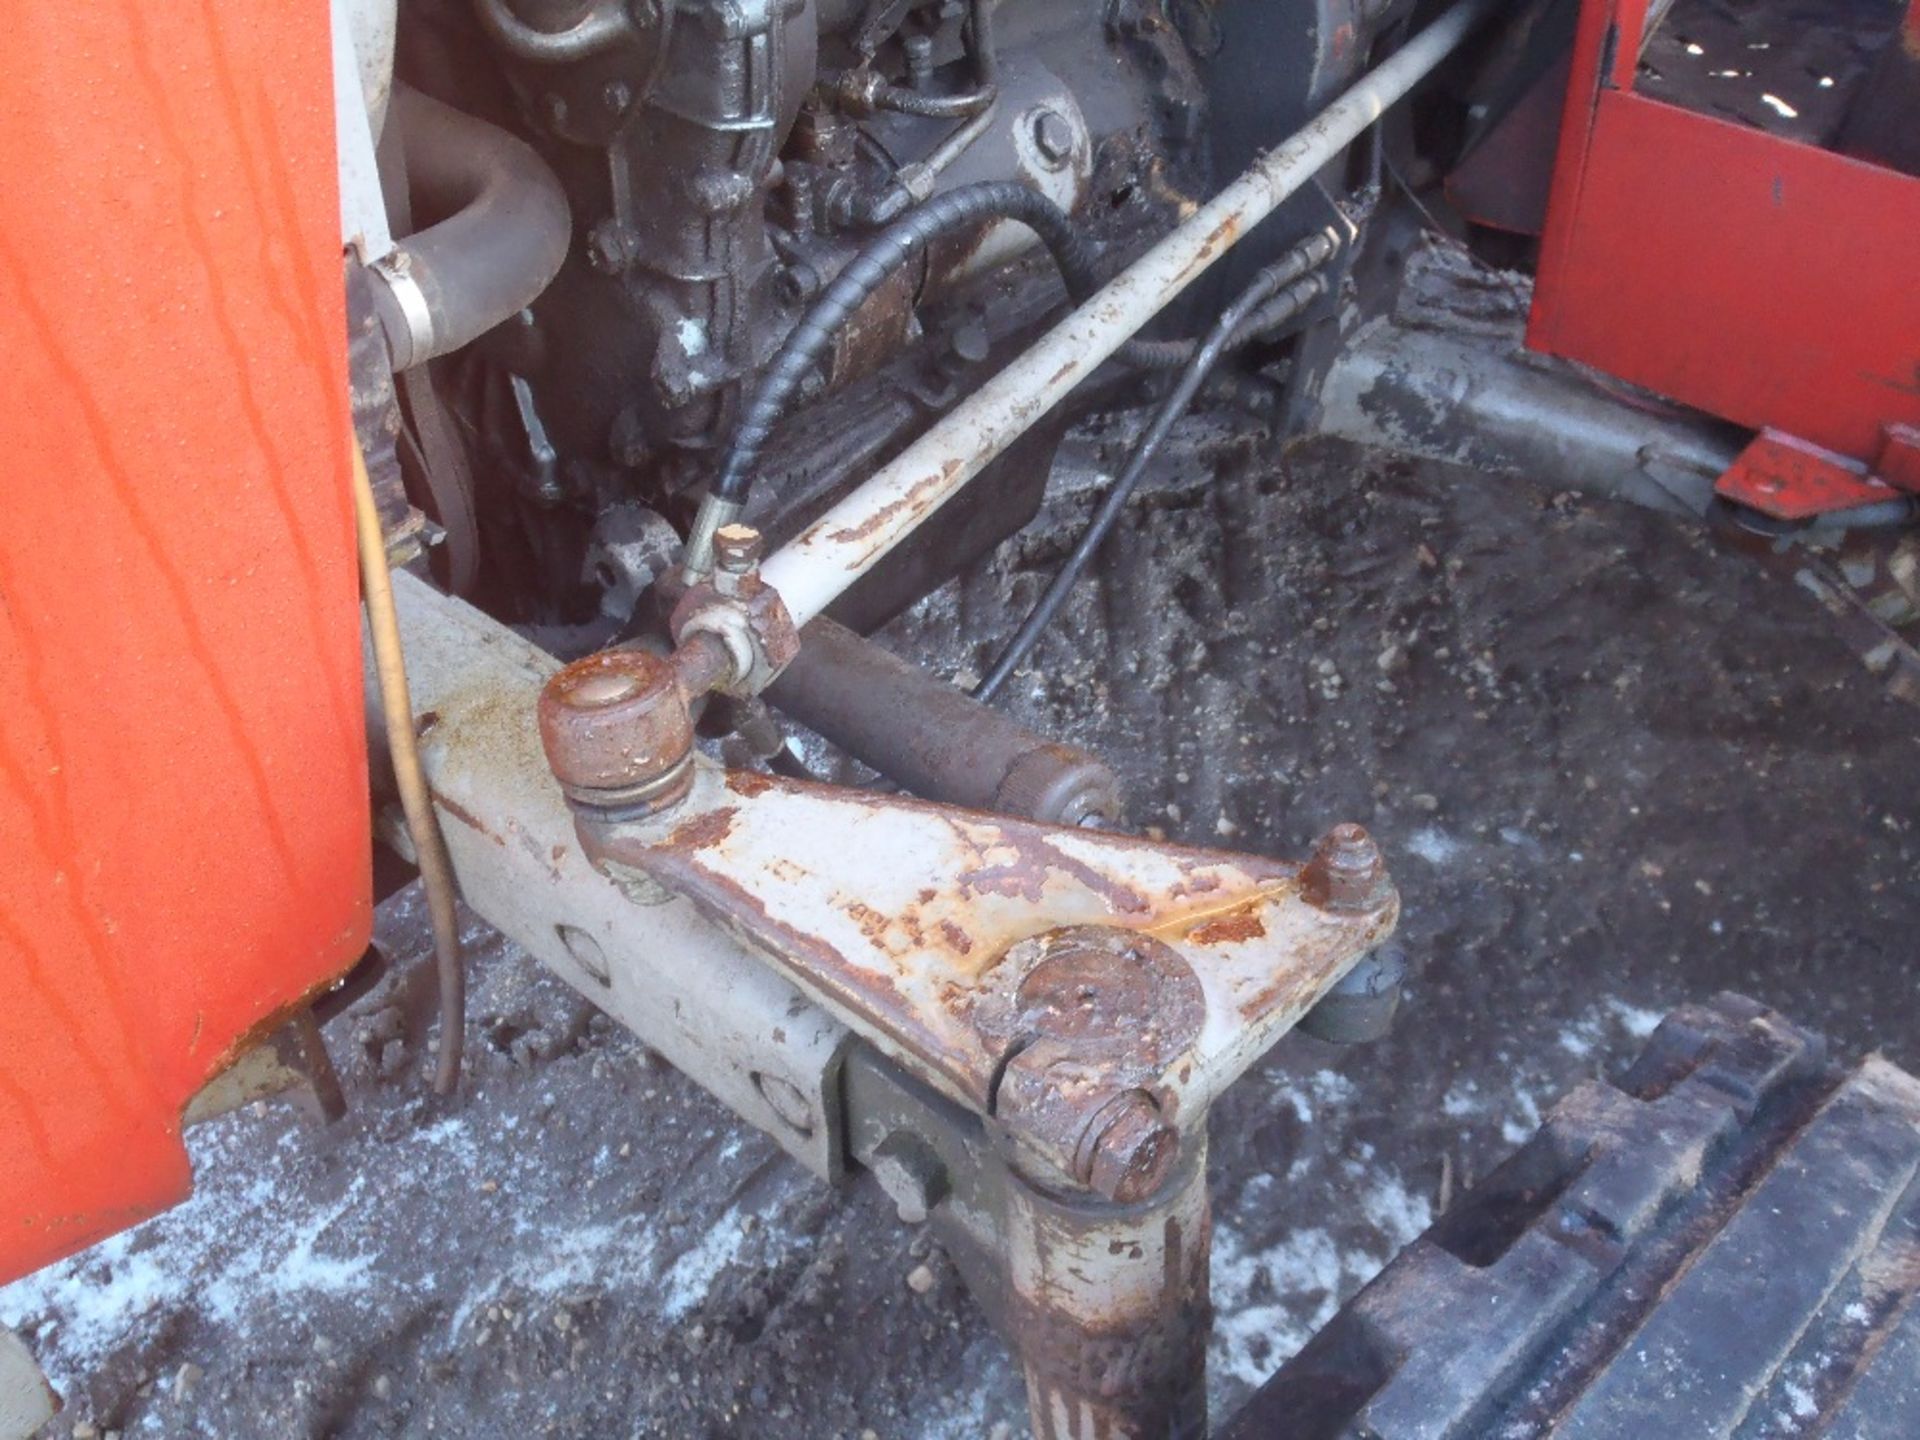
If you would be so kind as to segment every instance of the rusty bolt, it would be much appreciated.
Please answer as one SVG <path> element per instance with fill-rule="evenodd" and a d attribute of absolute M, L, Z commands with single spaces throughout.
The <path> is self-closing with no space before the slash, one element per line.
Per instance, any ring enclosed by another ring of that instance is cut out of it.
<path fill-rule="evenodd" d="M 734 523 L 720 526 L 714 535 L 713 545 L 716 568 L 725 574 L 746 575 L 756 570 L 762 555 L 763 543 L 761 533 L 752 526 Z"/>
<path fill-rule="evenodd" d="M 673 666 L 665 659 L 640 650 L 616 650 L 594 655 L 564 668 L 549 680 L 538 703 L 539 725 L 549 764 L 571 802 L 592 809 L 658 810 L 683 799 L 692 779 L 693 726 L 686 693 Z"/>
<path fill-rule="evenodd" d="M 1378 908 L 1385 898 L 1386 869 L 1378 847 L 1366 829 L 1358 824 L 1347 823 L 1336 826 L 1322 838 L 1300 876 L 1303 897 L 1317 908 L 1346 913 L 1363 913 Z"/>
<path fill-rule="evenodd" d="M 1094 1191 L 1119 1204 L 1132 1204 L 1149 1197 L 1164 1183 L 1179 1155 L 1179 1133 L 1162 1118 L 1157 1105 L 1146 1092 L 1135 1090 L 1124 1095 L 1092 1141 L 1083 1178 Z"/>

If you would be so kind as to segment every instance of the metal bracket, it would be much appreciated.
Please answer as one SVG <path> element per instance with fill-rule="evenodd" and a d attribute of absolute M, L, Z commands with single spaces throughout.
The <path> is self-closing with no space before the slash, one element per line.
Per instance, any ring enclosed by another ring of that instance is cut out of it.
<path fill-rule="evenodd" d="M 1166 1440 L 1203 1433 L 1207 1279 L 1206 1116 L 1211 1102 L 1393 930 L 1399 900 L 1365 831 L 1337 826 L 1303 865 L 1202 850 L 725 770 L 691 750 L 680 670 L 656 658 L 615 651 L 561 671 L 551 658 L 471 608 L 403 574 L 395 580 L 425 765 L 466 902 L 825 1178 L 870 1167 L 904 1210 L 940 1224 L 971 1285 L 1013 1341 L 1026 1373 L 1037 1433 L 1060 1440 Z M 628 784 L 664 773 L 672 787 Z"/>
<path fill-rule="evenodd" d="M 1920 491 L 1920 433 L 1910 426 L 1886 426 L 1878 460 L 1872 466 L 1772 429 L 1764 430 L 1745 448 L 1715 486 L 1718 494 L 1780 520 L 1794 521 L 1903 499 Z"/>
<path fill-rule="evenodd" d="M 1342 826 L 1306 866 L 1209 851 L 721 769 L 697 754 L 687 797 L 663 812 L 631 818 L 577 805 L 581 845 L 601 869 L 686 898 L 853 1030 L 941 1093 L 1000 1123 L 1024 1166 L 1043 1184 L 1092 1185 L 1105 1128 L 1136 1112 L 1127 1136 L 1162 1153 L 1128 1191 L 1179 1148 L 1140 1132 L 1141 1104 L 1186 1137 L 1199 1133 L 1208 1105 L 1394 928 L 1399 901 L 1363 831 Z"/>

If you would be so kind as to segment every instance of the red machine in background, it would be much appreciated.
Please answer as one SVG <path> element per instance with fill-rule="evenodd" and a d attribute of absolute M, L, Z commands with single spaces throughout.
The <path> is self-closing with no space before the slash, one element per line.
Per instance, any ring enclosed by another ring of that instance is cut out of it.
<path fill-rule="evenodd" d="M 0 517 L 0 1216 L 0 1278 L 37 1268 L 184 1198 L 191 1182 L 180 1136 L 182 1108 L 236 1054 L 363 953 L 370 928 L 370 850 L 357 588 L 347 473 L 349 432 L 328 18 L 323 5 L 247 9 L 129 6 L 21 9 L 9 16 L 0 261 L 0 327 L 10 365 Z"/>
<path fill-rule="evenodd" d="M 1527 339 L 1533 348 L 1593 366 L 1760 433 L 1719 485 L 1723 496 L 1789 521 L 1920 492 L 1920 179 L 1910 172 L 1920 145 L 1920 8 L 1823 3 L 1817 16 L 1776 6 L 1748 7 L 1739 24 L 1701 6 L 1702 29 L 1683 3 L 1659 18 L 1659 46 L 1649 45 L 1651 0 L 1588 0 L 1580 12 Z M 1790 57 L 1823 40 L 1836 50 L 1830 67 Z"/>

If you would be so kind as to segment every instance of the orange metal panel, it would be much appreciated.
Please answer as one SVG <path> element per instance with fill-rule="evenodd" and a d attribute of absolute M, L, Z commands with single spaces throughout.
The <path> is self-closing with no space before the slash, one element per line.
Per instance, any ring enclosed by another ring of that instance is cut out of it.
<path fill-rule="evenodd" d="M 183 1197 L 190 1179 L 178 1132 L 181 1106 L 253 1030 L 352 963 L 367 942 L 370 912 L 364 723 L 346 442 L 348 432 L 327 6 L 121 3 L 12 7 L 0 87 L 0 339 L 8 386 L 0 412 L 0 1113 L 0 1279 L 39 1266 Z"/>

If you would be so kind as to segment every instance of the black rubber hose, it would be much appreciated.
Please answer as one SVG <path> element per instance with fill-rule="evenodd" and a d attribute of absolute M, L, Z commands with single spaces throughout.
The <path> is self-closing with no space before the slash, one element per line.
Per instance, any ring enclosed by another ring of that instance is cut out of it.
<path fill-rule="evenodd" d="M 1068 557 L 1031 613 L 973 693 L 981 701 L 993 699 L 1028 655 L 1115 524 L 1165 438 L 1248 319 L 1257 312 L 1298 313 L 1327 291 L 1324 277 L 1315 273 L 1290 278 L 1289 256 L 1265 270 L 1233 301 L 1193 352 L 1179 378 L 1163 400 L 1122 471 Z"/>
<path fill-rule="evenodd" d="M 446 217 L 399 242 L 407 260 L 406 275 L 418 286 L 431 319 L 431 343 L 407 356 L 409 365 L 461 348 L 526 307 L 554 278 L 568 254 L 572 220 L 564 191 L 550 168 L 530 146 L 498 128 L 401 84 L 392 99 L 392 116 L 398 128 L 415 213 Z"/>
<path fill-rule="evenodd" d="M 717 500 L 744 504 L 762 446 L 806 377 L 830 347 L 838 330 L 886 281 L 937 240 L 972 229 L 989 220 L 1013 220 L 1032 230 L 1055 260 L 1076 303 L 1097 290 L 1094 255 L 1065 212 L 1037 192 L 1014 182 L 984 182 L 956 189 L 923 202 L 875 236 L 826 288 L 788 337 L 756 385 L 722 457 L 710 494 Z"/>

